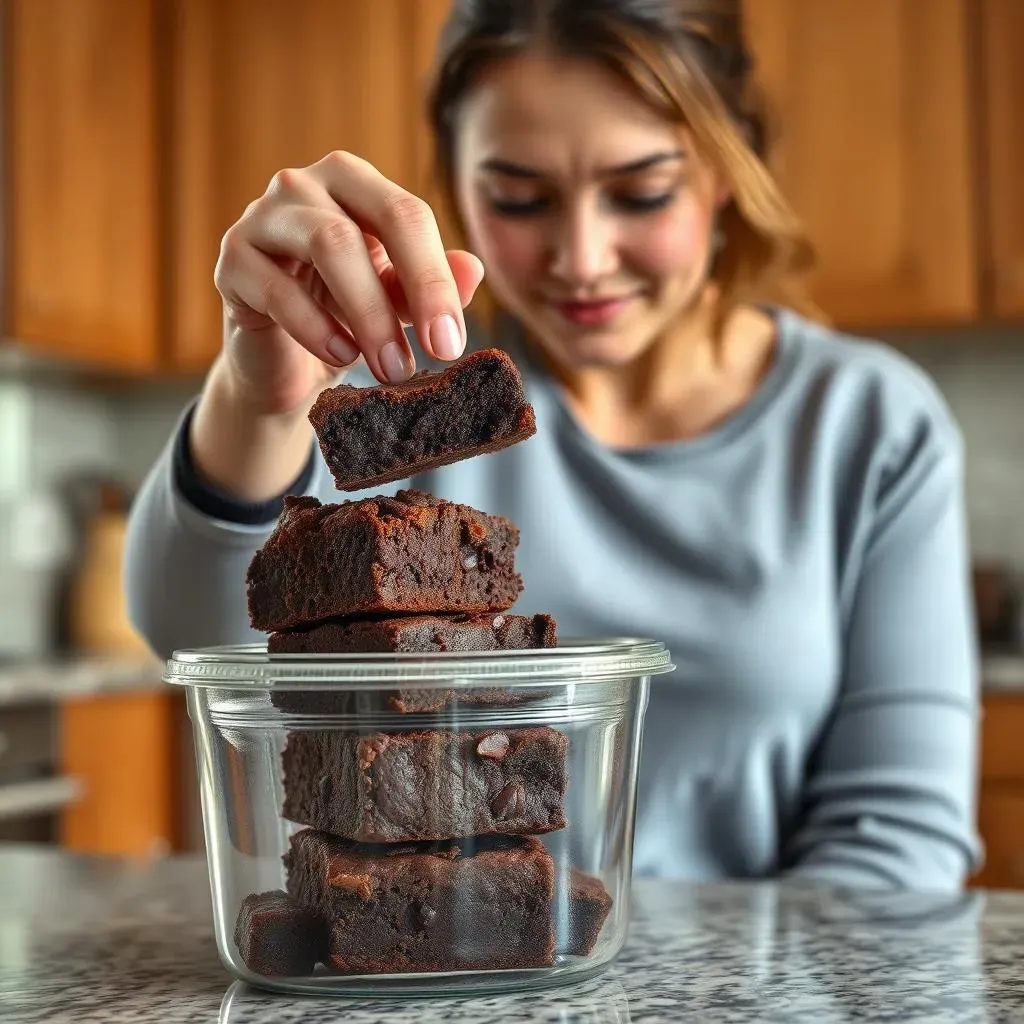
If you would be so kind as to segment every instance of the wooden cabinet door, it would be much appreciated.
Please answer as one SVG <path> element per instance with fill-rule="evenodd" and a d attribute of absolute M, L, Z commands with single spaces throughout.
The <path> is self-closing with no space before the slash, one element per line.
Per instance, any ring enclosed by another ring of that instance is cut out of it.
<path fill-rule="evenodd" d="M 60 711 L 61 773 L 80 781 L 84 790 L 83 798 L 70 806 L 61 817 L 60 838 L 63 846 L 78 852 L 144 856 L 166 853 L 179 848 L 181 786 L 175 732 L 177 694 L 159 691 L 117 694 L 66 700 Z"/>
<path fill-rule="evenodd" d="M 807 226 L 820 256 L 812 290 L 823 310 L 840 324 L 872 327 L 967 322 L 978 309 L 968 63 L 967 0 L 744 0 L 749 39 L 756 58 L 756 72 L 778 120 L 779 138 L 773 164 L 783 188 Z"/>
<path fill-rule="evenodd" d="M 984 259 L 986 284 L 992 309 L 996 316 L 1020 320 L 1024 315 L 1024 62 L 1021 57 L 1024 46 L 1024 4 L 1017 0 L 985 0 L 979 74 L 984 75 L 983 96 L 987 175 L 987 232 L 989 245 Z"/>
<path fill-rule="evenodd" d="M 408 3 L 401 0 L 184 0 L 172 6 L 171 43 L 171 131 L 168 173 L 172 188 L 170 306 L 173 361 L 177 369 L 195 371 L 208 366 L 221 344 L 221 304 L 212 282 L 222 234 L 265 189 L 277 169 L 308 165 L 335 149 L 350 150 L 370 160 L 384 173 L 407 185 L 413 171 L 412 94 L 413 71 L 409 57 Z"/>
<path fill-rule="evenodd" d="M 414 177 L 409 187 L 431 203 L 437 215 L 443 238 L 449 247 L 458 243 L 452 225 L 451 211 L 447 208 L 436 172 L 436 150 L 429 122 L 427 106 L 429 88 L 438 52 L 439 36 L 451 9 L 451 0 L 413 0 L 410 20 L 412 45 L 411 64 L 414 76 L 411 100 L 413 115 L 413 147 Z"/>
<path fill-rule="evenodd" d="M 155 367 L 159 354 L 158 254 L 156 174 L 156 89 L 154 0 L 8 0 L 4 5 L 4 59 L 6 66 L 6 276 L 5 333 L 37 349 L 74 361 L 122 370 L 145 371 Z"/>
<path fill-rule="evenodd" d="M 1024 697 L 1016 691 L 985 693 L 983 701 L 983 712 L 980 725 L 980 790 L 978 806 L 978 829 L 985 848 L 985 861 L 981 871 L 970 880 L 975 887 L 1008 888 L 1024 888 L 1024 746 L 1020 743 L 1024 729 Z"/>
<path fill-rule="evenodd" d="M 1008 786 L 987 783 L 981 789 L 978 812 L 979 830 L 985 843 L 985 862 L 980 872 L 970 881 L 975 887 L 1024 889 L 1024 785 Z"/>

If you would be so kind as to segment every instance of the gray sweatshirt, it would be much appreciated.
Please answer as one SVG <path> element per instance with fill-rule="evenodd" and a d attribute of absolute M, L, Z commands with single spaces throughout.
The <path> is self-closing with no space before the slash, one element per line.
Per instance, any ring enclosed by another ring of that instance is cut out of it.
<path fill-rule="evenodd" d="M 910 362 L 879 344 L 843 336 L 780 310 L 776 360 L 751 402 L 699 439 L 621 451 L 599 443 L 578 424 L 556 386 L 511 331 L 499 339 L 521 366 L 537 415 L 538 435 L 511 449 L 427 473 L 380 491 L 411 485 L 516 521 L 523 533 L 517 562 L 526 586 L 515 611 L 552 613 L 562 635 L 638 635 L 665 641 L 679 669 L 653 681 L 641 760 L 634 874 L 695 879 L 795 876 L 858 885 L 954 890 L 980 859 L 974 824 L 979 690 L 962 493 L 962 437 L 936 387 Z M 274 524 L 241 525 L 203 514 L 182 494 L 173 467 L 174 438 L 145 483 L 132 509 L 126 571 L 129 606 L 134 622 L 157 651 L 261 639 L 247 625 L 244 580 L 247 564 Z M 307 491 L 326 502 L 342 500 L 317 451 Z"/>

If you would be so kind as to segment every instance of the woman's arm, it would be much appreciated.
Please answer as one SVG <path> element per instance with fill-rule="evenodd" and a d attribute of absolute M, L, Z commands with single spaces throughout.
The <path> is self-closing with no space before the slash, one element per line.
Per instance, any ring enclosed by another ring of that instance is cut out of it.
<path fill-rule="evenodd" d="M 197 408 L 188 410 L 136 497 L 130 514 L 125 566 L 126 597 L 131 621 L 159 656 L 165 658 L 176 648 L 250 642 L 262 638 L 248 626 L 245 578 L 249 562 L 275 526 L 283 493 L 325 494 L 331 486 L 324 465 L 307 441 L 307 461 L 292 483 L 271 499 L 249 501 L 212 483 L 196 463 L 189 439 Z"/>
<path fill-rule="evenodd" d="M 849 884 L 940 890 L 956 890 L 979 861 L 975 823 L 978 696 L 976 641 L 969 582 L 969 562 L 962 494 L 963 454 L 959 432 L 951 429 L 923 431 L 894 459 L 879 488 L 876 512 L 852 603 L 846 635 L 844 679 L 840 697 L 808 767 L 802 819 L 784 853 L 788 876 Z"/>
<path fill-rule="evenodd" d="M 321 389 L 361 358 L 379 381 L 405 380 L 414 370 L 413 350 L 402 324 L 415 325 L 418 342 L 429 356 L 447 362 L 461 355 L 465 339 L 464 309 L 481 281 L 483 269 L 476 257 L 459 250 L 445 251 L 431 208 L 354 155 L 335 151 L 307 168 L 282 170 L 223 238 L 214 278 L 224 306 L 224 345 L 196 407 L 149 476 L 131 511 L 125 571 L 129 615 L 153 648 L 165 657 L 174 648 L 241 642 L 256 638 L 247 622 L 245 576 L 249 561 L 273 529 L 281 492 L 332 494 L 321 459 L 305 474 L 313 438 L 306 414 Z"/>

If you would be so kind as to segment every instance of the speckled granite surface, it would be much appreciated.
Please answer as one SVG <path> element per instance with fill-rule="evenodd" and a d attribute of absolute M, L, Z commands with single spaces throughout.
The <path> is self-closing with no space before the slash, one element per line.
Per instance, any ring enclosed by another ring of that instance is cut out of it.
<path fill-rule="evenodd" d="M 7 1024 L 82 1022 L 229 1022 L 233 1024 L 320 1024 L 503 1022 L 507 1024 L 612 1024 L 688 1021 L 731 1022 L 947 1022 L 1024 1021 L 1024 894 L 972 893 L 954 897 L 849 893 L 762 884 L 687 885 L 638 882 L 631 936 L 618 962 L 599 979 L 530 996 L 380 1002 L 267 995 L 234 983 L 218 963 L 210 926 L 206 869 L 202 860 L 174 860 L 148 867 L 80 858 L 39 848 L 0 847 L 0 1020 Z"/>

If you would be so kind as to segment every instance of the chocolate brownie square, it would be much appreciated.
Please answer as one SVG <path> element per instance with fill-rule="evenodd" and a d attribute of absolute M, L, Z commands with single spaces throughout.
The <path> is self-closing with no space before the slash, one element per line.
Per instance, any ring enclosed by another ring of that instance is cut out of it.
<path fill-rule="evenodd" d="M 499 731 L 410 730 L 398 733 L 304 730 L 289 732 L 282 756 L 284 792 L 283 816 L 289 820 L 359 842 L 380 843 L 433 840 L 494 834 L 540 834 L 563 828 L 568 736 L 547 726 Z"/>
<path fill-rule="evenodd" d="M 293 836 L 284 857 L 289 894 L 329 923 L 328 967 L 338 972 L 363 974 L 537 968 L 553 963 L 554 941 L 551 906 L 554 892 L 554 864 L 540 840 L 530 837 L 496 837 L 454 840 L 448 843 L 378 846 L 354 844 L 314 830 L 302 830 Z"/>
<path fill-rule="evenodd" d="M 519 528 L 505 518 L 494 516 L 417 491 L 406 491 L 391 496 L 324 505 L 314 497 L 288 497 L 278 526 L 252 560 L 247 571 L 248 608 L 252 627 L 263 632 L 280 631 L 340 616 L 397 613 L 482 613 L 508 610 L 522 591 L 522 580 L 513 568 Z"/>
<path fill-rule="evenodd" d="M 271 694 L 272 705 L 286 712 L 305 715 L 335 715 L 397 712 L 401 713 L 432 714 L 456 705 L 462 707 L 511 707 L 546 699 L 555 692 L 550 687 L 471 687 L 358 692 L 351 690 L 335 692 L 329 690 L 279 691 Z"/>
<path fill-rule="evenodd" d="M 535 412 L 526 398 L 520 373 L 512 360 L 504 351 L 489 349 L 471 354 L 440 372 L 421 371 L 402 383 L 359 388 L 344 384 L 321 392 L 309 414 L 324 457 L 339 490 L 350 491 L 377 486 L 474 456 L 503 449 L 528 438 L 536 432 Z"/>
<path fill-rule="evenodd" d="M 272 891 L 247 895 L 240 906 L 233 938 L 243 962 L 254 973 L 267 977 L 303 976 L 311 974 L 317 963 L 325 959 L 327 952 L 327 932 L 321 919 L 308 909 L 301 906 L 286 892 Z"/>
<path fill-rule="evenodd" d="M 414 615 L 369 619 L 335 619 L 304 628 L 273 632 L 268 639 L 267 648 L 271 654 L 290 654 L 461 652 L 538 649 L 557 646 L 556 624 L 549 615 L 528 616 L 489 613 L 473 615 Z"/>
<path fill-rule="evenodd" d="M 548 615 L 521 616 L 494 613 L 474 616 L 407 616 L 382 619 L 338 619 L 308 628 L 273 633 L 268 639 L 269 654 L 433 653 L 450 653 L 498 650 L 525 650 L 556 647 L 557 639 L 556 622 Z M 455 703 L 468 706 L 511 706 L 550 697 L 551 689 L 519 687 L 515 688 L 474 687 L 468 688 L 405 689 L 386 692 L 279 691 L 271 695 L 272 704 L 286 711 L 307 714 L 348 714 L 381 710 L 411 713 L 435 713 Z"/>
<path fill-rule="evenodd" d="M 612 905 L 612 899 L 601 880 L 573 868 L 570 874 L 569 912 L 568 917 L 569 931 L 568 942 L 562 952 L 577 956 L 588 956 L 593 950 Z"/>

